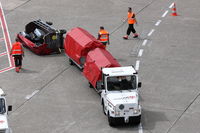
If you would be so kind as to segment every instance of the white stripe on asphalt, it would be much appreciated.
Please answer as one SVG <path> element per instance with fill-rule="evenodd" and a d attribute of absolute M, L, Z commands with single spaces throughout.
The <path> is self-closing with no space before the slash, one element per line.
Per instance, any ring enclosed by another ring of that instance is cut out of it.
<path fill-rule="evenodd" d="M 2 73 L 6 72 L 15 68 L 16 67 L 6 67 L 8 68 L 4 68 L 0 70 L 0 73 Z"/>
<path fill-rule="evenodd" d="M 156 29 L 151 29 L 151 30 L 148 34 L 148 36 L 151 36 L 152 34 L 155 30 Z"/>
<path fill-rule="evenodd" d="M 163 20 L 158 20 L 155 25 L 156 26 L 158 26 L 162 21 Z"/>
<path fill-rule="evenodd" d="M 169 7 L 170 8 L 172 8 L 174 4 L 173 2 Z"/>
<path fill-rule="evenodd" d="M 168 11 L 167 9 L 163 14 L 162 17 L 165 17 L 167 15 Z"/>
<path fill-rule="evenodd" d="M 6 33 L 5 35 L 4 29 L 5 27 L 8 36 L 7 35 L 8 39 L 8 40 L 10 44 L 10 48 L 12 48 L 10 37 L 7 25 L 5 17 L 3 8 L 1 2 L 0 3 L 0 9 L 2 13 L 1 15 L 2 15 L 4 20 L 1 20 L 0 18 L 0 20 L 2 27 L 3 34 L 6 45 L 7 54 L 8 53 L 10 52 L 8 48 L 9 43 L 8 45 L 7 43 L 6 38 Z M 10 67 L 12 67 L 11 58 L 10 60 L 10 55 L 8 54 L 8 58 Z M 2 23 L 4 23 L 2 21 L 6 22 L 5 23 L 5 26 L 4 28 Z"/>
<path fill-rule="evenodd" d="M 145 46 L 147 42 L 147 40 L 145 39 L 142 44 L 142 46 Z"/>
<path fill-rule="evenodd" d="M 3 36 L 1 39 L 0 37 L 0 42 L 4 40 Z"/>
<path fill-rule="evenodd" d="M 143 128 L 141 123 L 140 122 L 138 129 L 139 127 L 138 131 L 139 129 L 139 133 L 143 133 Z"/>
<path fill-rule="evenodd" d="M 142 49 L 140 49 L 138 55 L 138 57 L 141 57 L 143 53 L 144 50 Z"/>
<path fill-rule="evenodd" d="M 2 52 L 4 53 L 0 53 L 0 57 L 7 55 L 7 52 Z"/>
<path fill-rule="evenodd" d="M 140 62 L 138 59 L 136 62 L 135 68 L 138 72 L 139 68 Z"/>
<path fill-rule="evenodd" d="M 35 90 L 31 95 L 27 95 L 26 98 L 28 100 L 33 97 L 33 96 L 39 92 L 39 90 Z"/>

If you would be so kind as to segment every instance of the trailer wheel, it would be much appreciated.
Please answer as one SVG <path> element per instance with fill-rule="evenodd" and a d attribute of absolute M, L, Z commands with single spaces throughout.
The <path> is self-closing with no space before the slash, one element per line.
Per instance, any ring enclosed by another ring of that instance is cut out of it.
<path fill-rule="evenodd" d="M 70 59 L 69 58 L 69 63 L 70 65 L 74 65 L 73 61 Z"/>
<path fill-rule="evenodd" d="M 89 81 L 89 87 L 92 88 L 94 87 L 92 85 Z"/>

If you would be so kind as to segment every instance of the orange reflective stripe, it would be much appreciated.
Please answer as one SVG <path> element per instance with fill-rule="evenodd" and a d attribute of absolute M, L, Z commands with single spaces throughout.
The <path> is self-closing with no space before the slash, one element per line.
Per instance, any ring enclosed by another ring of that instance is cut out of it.
<path fill-rule="evenodd" d="M 103 42 L 108 42 L 109 38 L 109 33 L 105 30 L 100 30 L 99 33 L 100 37 L 100 41 Z"/>
<path fill-rule="evenodd" d="M 12 55 L 22 55 L 23 54 L 23 50 L 21 44 L 19 42 L 16 42 L 15 44 L 14 42 L 11 52 Z"/>
<path fill-rule="evenodd" d="M 137 21 L 134 20 L 136 19 L 131 17 L 134 17 L 132 16 L 136 14 L 132 13 L 129 13 L 129 11 L 127 16 L 128 18 L 128 24 L 133 24 Z"/>

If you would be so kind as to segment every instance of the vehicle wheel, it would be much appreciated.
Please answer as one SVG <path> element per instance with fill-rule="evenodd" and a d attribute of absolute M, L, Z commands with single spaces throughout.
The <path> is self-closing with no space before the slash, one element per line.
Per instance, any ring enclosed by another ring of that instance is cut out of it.
<path fill-rule="evenodd" d="M 89 81 L 89 87 L 92 88 L 94 87 L 92 85 Z"/>
<path fill-rule="evenodd" d="M 102 109 L 104 114 L 106 115 L 105 110 L 105 106 L 103 100 L 102 101 Z"/>
<path fill-rule="evenodd" d="M 134 123 L 135 125 L 139 125 L 141 121 L 141 115 L 136 117 L 135 118 Z"/>
<path fill-rule="evenodd" d="M 108 115 L 108 122 L 111 127 L 114 126 L 115 126 L 115 119 L 111 117 L 110 118 L 109 111 L 107 115 Z"/>
<path fill-rule="evenodd" d="M 73 61 L 70 59 L 69 58 L 69 63 L 70 65 L 74 65 Z"/>

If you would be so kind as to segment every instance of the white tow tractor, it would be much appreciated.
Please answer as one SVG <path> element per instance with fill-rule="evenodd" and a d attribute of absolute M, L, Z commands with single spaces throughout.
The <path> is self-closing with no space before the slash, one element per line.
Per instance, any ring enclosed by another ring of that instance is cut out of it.
<path fill-rule="evenodd" d="M 7 106 L 6 101 L 5 95 L 6 97 L 6 95 L 0 87 L 0 133 L 10 133 L 11 131 L 8 125 L 8 119 L 7 121 L 8 111 L 12 111 L 12 106 Z"/>
<path fill-rule="evenodd" d="M 102 71 L 102 77 L 103 81 L 101 93 L 101 101 L 103 109 L 104 114 L 107 115 L 109 124 L 110 126 L 114 126 L 121 122 L 139 124 L 141 119 L 141 107 L 139 103 L 139 99 L 138 88 L 140 88 L 142 84 L 141 82 L 138 82 L 138 76 L 136 71 L 133 66 L 128 66 L 126 67 L 103 68 Z"/>

